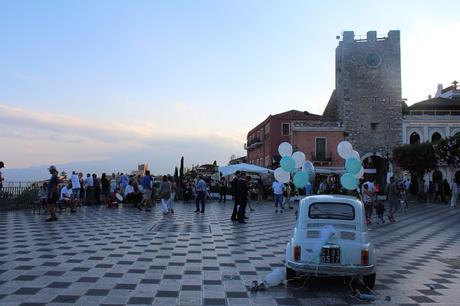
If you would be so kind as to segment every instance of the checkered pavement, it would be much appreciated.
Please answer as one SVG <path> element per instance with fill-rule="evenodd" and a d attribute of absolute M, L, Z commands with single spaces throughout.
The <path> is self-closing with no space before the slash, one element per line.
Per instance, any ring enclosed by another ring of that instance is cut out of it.
<path fill-rule="evenodd" d="M 349 305 L 369 303 L 350 296 L 350 286 L 342 278 L 322 279 L 310 278 L 256 292 L 250 290 L 253 281 L 260 281 L 272 270 L 283 265 L 285 247 L 295 221 L 294 209 L 275 214 L 272 203 L 252 204 L 256 211 L 248 213 L 248 224 L 233 223 L 230 219 L 233 204 L 207 203 L 206 214 L 194 214 L 195 205 L 177 203 L 174 215 L 164 217 L 158 204 L 151 213 L 128 207 L 108 209 L 102 207 L 82 207 L 76 214 L 60 213 L 58 223 L 44 223 L 45 215 L 34 214 L 30 211 L 0 212 L 0 305 L 264 305 Z M 414 205 L 405 212 L 397 216 L 398 222 L 371 226 L 370 234 L 378 249 L 378 267 L 375 291 L 378 305 L 421 305 L 425 303 L 459 304 L 460 265 L 460 249 L 459 238 L 460 210 L 438 205 Z M 354 281 L 351 286 L 366 291 L 359 282 Z"/>

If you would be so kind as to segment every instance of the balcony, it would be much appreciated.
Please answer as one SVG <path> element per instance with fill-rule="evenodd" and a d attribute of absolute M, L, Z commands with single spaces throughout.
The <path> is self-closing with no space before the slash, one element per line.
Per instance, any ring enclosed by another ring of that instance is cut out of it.
<path fill-rule="evenodd" d="M 314 165 L 315 166 L 331 166 L 332 164 L 332 153 L 330 153 L 327 155 L 318 155 L 318 156 L 313 152 L 311 152 L 311 159 L 310 159 Z"/>
<path fill-rule="evenodd" d="M 257 138 L 253 139 L 244 144 L 244 149 L 247 150 L 251 150 L 256 148 L 262 145 L 263 143 L 260 138 Z"/>

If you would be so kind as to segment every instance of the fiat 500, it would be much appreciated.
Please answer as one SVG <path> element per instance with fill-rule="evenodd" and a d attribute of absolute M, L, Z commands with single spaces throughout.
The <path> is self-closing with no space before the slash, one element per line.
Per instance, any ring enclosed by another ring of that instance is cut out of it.
<path fill-rule="evenodd" d="M 374 288 L 376 273 L 376 263 L 375 248 L 369 240 L 363 203 L 356 198 L 350 196 L 332 195 L 319 195 L 303 198 L 299 204 L 298 217 L 294 228 L 292 237 L 286 246 L 286 273 L 288 281 L 300 274 L 307 274 L 319 276 L 353 276 L 362 277 L 364 284 L 370 288 Z"/>

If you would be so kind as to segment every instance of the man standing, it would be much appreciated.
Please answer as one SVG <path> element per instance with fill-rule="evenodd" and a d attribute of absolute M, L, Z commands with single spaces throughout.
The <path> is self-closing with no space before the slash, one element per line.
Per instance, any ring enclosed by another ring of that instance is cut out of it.
<path fill-rule="evenodd" d="M 59 196 L 58 186 L 59 182 L 58 175 L 57 177 L 58 172 L 55 166 L 49 166 L 49 171 L 51 175 L 51 177 L 48 183 L 47 190 L 47 203 L 48 209 L 50 213 L 50 218 L 46 219 L 46 222 L 53 222 L 58 221 L 56 214 L 56 211 L 55 206 Z"/>
<path fill-rule="evenodd" d="M 219 203 L 223 202 L 224 203 L 226 202 L 227 186 L 226 178 L 222 177 L 219 183 L 219 195 L 220 195 L 219 199 Z"/>
<path fill-rule="evenodd" d="M 4 162 L 2 161 L 0 161 L 0 191 L 2 190 L 3 186 L 3 184 L 4 178 L 2 174 L 1 169 L 4 168 Z"/>
<path fill-rule="evenodd" d="M 76 172 L 74 170 L 70 178 L 72 189 L 72 196 L 73 200 L 77 203 L 80 199 L 80 187 L 81 189 L 80 181 Z"/>
<path fill-rule="evenodd" d="M 238 180 L 237 190 L 236 197 L 237 198 L 236 202 L 237 202 L 239 207 L 238 208 L 237 219 L 239 223 L 246 223 L 244 219 L 246 219 L 245 214 L 246 207 L 248 200 L 248 189 L 247 178 L 245 174 L 241 173 Z"/>
<path fill-rule="evenodd" d="M 388 218 L 391 222 L 395 222 L 394 216 L 395 212 L 399 209 L 399 202 L 400 204 L 399 198 L 399 194 L 397 185 L 395 182 L 395 178 L 391 176 L 390 182 L 391 183 L 387 186 L 389 206 L 389 214 Z"/>
<path fill-rule="evenodd" d="M 141 183 L 143 191 L 143 198 L 142 203 L 139 207 L 140 210 L 142 210 L 141 206 L 143 206 L 144 206 L 146 211 L 151 211 L 152 203 L 152 180 L 149 169 L 147 170 L 144 175 Z"/>
<path fill-rule="evenodd" d="M 284 189 L 283 184 L 275 180 L 272 184 L 273 194 L 274 192 L 275 209 L 275 213 L 279 212 L 278 211 L 278 204 L 280 207 L 280 213 L 284 212 L 283 211 L 283 187 Z"/>
<path fill-rule="evenodd" d="M 205 201 L 207 189 L 207 187 L 206 183 L 203 179 L 201 175 L 200 175 L 195 188 L 197 194 L 196 201 L 196 208 L 195 212 L 200 212 L 200 207 L 199 203 L 201 202 L 201 213 L 204 213 L 205 211 Z"/>
<path fill-rule="evenodd" d="M 92 176 L 88 173 L 85 181 L 86 189 L 86 205 L 90 205 L 94 204 L 94 181 Z"/>
<path fill-rule="evenodd" d="M 232 221 L 236 221 L 237 220 L 238 206 L 239 205 L 237 197 L 238 189 L 238 184 L 240 173 L 240 171 L 236 171 L 235 176 L 232 180 L 231 183 L 232 193 L 232 197 L 234 204 L 233 213 L 232 211 L 231 219 Z"/>

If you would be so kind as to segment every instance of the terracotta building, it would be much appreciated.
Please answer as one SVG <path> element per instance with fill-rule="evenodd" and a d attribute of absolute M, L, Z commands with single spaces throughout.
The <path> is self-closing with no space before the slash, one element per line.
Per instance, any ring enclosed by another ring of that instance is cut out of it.
<path fill-rule="evenodd" d="M 283 142 L 288 142 L 292 144 L 295 151 L 301 151 L 305 154 L 307 159 L 311 160 L 316 166 L 329 167 L 343 167 L 343 160 L 338 157 L 335 151 L 336 146 L 343 138 L 343 129 L 336 123 L 324 123 L 320 122 L 320 116 L 306 112 L 292 110 L 286 112 L 270 116 L 250 131 L 247 135 L 247 142 L 245 145 L 248 163 L 271 168 L 275 168 L 279 166 L 280 157 L 278 151 L 279 144 Z"/>
<path fill-rule="evenodd" d="M 307 122 L 314 123 L 319 122 L 321 116 L 304 112 L 292 110 L 282 113 L 268 116 L 264 121 L 248 132 L 247 137 L 247 141 L 245 145 L 245 150 L 247 150 L 247 159 L 248 163 L 271 168 L 274 168 L 278 165 L 280 158 L 278 151 L 279 144 L 283 142 L 291 142 L 292 127 L 294 122 Z"/>
<path fill-rule="evenodd" d="M 306 159 L 312 161 L 315 167 L 326 168 L 333 170 L 343 169 L 344 161 L 337 153 L 337 146 L 340 141 L 344 140 L 344 129 L 341 125 L 334 122 L 306 123 L 295 122 L 293 124 L 291 142 L 295 151 L 301 151 L 306 155 Z"/>

